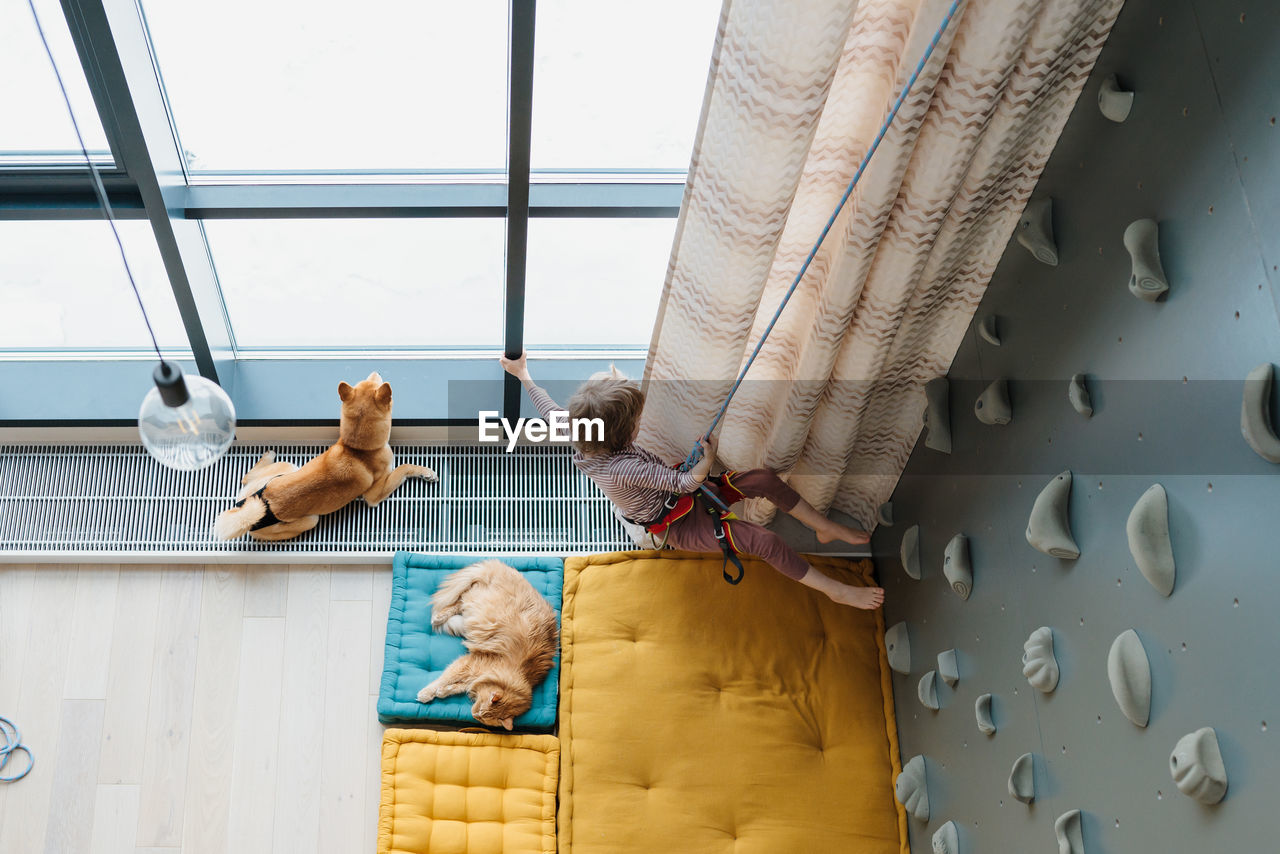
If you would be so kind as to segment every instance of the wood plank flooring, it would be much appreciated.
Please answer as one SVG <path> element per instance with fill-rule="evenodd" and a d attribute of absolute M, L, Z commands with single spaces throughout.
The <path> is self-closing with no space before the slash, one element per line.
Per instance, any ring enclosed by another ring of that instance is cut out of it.
<path fill-rule="evenodd" d="M 37 757 L 34 771 L 19 783 L 0 785 L 0 852 L 123 854 L 194 852 L 374 852 L 379 794 L 378 755 L 383 730 L 375 711 L 390 590 L 390 566 L 24 566 L 0 565 L 0 714 L 13 719 Z"/>

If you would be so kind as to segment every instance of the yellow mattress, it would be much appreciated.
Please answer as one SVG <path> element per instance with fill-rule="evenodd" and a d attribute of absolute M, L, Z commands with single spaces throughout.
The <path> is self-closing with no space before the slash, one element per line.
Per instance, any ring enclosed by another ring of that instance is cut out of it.
<path fill-rule="evenodd" d="M 632 552 L 570 558 L 566 561 L 562 623 L 559 840 L 561 854 L 656 852 L 898 854 L 908 853 L 905 814 L 893 797 L 893 780 L 900 769 L 881 613 L 841 607 L 756 560 L 747 561 L 745 580 L 735 588 L 721 580 L 721 557 L 672 552 Z M 835 576 L 871 581 L 872 563 L 814 558 L 813 564 Z"/>
<path fill-rule="evenodd" d="M 558 741 L 554 736 L 448 732 L 413 729 L 387 729 L 383 739 L 381 796 L 377 854 L 556 854 L 555 799 L 559 753 Z"/>

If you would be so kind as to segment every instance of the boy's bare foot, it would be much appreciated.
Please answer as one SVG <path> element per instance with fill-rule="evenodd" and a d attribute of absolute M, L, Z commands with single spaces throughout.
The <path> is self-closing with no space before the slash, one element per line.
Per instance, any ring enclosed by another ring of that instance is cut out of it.
<path fill-rule="evenodd" d="M 825 544 L 838 540 L 853 545 L 864 545 L 869 543 L 870 536 L 867 532 L 855 530 L 828 520 L 827 526 L 815 532 L 819 542 Z"/>
<path fill-rule="evenodd" d="M 884 601 L 884 589 L 879 587 L 861 587 L 841 586 L 843 587 L 828 594 L 831 599 L 839 604 L 847 605 L 864 610 L 875 610 L 882 606 Z"/>

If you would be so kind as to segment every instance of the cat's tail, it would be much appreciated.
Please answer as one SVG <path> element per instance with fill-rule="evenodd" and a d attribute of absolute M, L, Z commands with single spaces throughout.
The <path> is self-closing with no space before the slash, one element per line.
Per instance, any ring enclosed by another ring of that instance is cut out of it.
<path fill-rule="evenodd" d="M 267 514 L 267 506 L 259 494 L 253 494 L 219 514 L 215 521 L 213 530 L 215 537 L 221 540 L 230 540 L 240 538 L 249 532 Z"/>

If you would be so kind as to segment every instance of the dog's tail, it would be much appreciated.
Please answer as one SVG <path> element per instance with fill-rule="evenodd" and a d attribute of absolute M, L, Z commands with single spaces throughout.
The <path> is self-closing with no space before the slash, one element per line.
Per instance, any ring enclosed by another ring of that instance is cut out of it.
<path fill-rule="evenodd" d="M 236 505 L 220 513 L 216 519 L 213 530 L 215 537 L 221 540 L 231 540 L 240 538 L 249 532 L 267 514 L 267 506 L 260 495 L 252 494 Z"/>

